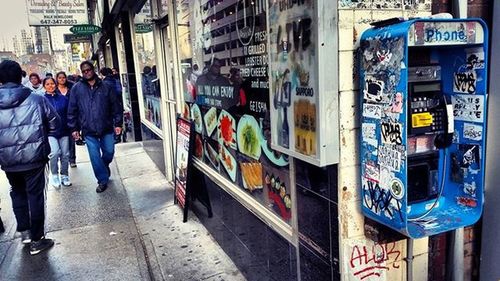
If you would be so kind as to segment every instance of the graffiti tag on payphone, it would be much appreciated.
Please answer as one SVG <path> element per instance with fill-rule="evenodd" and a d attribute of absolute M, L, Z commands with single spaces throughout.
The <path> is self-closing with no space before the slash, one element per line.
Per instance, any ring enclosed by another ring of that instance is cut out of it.
<path fill-rule="evenodd" d="M 468 123 L 464 123 L 463 130 L 463 136 L 464 138 L 476 141 L 478 141 L 482 140 L 483 131 L 483 127 L 481 126 Z"/>
<path fill-rule="evenodd" d="M 383 143 L 401 145 L 402 143 L 402 137 L 403 131 L 402 124 L 400 123 L 386 122 L 382 122 L 381 125 L 381 138 Z"/>
<path fill-rule="evenodd" d="M 466 71 L 462 72 L 454 73 L 454 79 L 453 88 L 454 92 L 459 93 L 473 94 L 476 92 L 476 88 L 477 76 L 475 70 L 470 70 L 472 71 Z"/>
<path fill-rule="evenodd" d="M 484 96 L 480 95 L 453 95 L 452 98 L 454 119 L 464 121 L 478 122 L 483 123 L 484 107 Z"/>
<path fill-rule="evenodd" d="M 380 166 L 388 167 L 389 168 L 393 171 L 397 171 L 398 172 L 400 171 L 401 163 L 401 152 L 398 151 L 393 149 L 388 145 L 381 145 L 378 149 L 378 162 Z"/>

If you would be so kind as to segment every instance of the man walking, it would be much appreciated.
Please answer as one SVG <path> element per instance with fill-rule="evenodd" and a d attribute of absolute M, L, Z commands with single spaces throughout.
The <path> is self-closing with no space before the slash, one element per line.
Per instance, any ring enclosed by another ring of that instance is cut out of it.
<path fill-rule="evenodd" d="M 34 255 L 53 246 L 53 240 L 44 237 L 45 206 L 45 167 L 49 159 L 50 147 L 48 140 L 49 133 L 54 133 L 60 125 L 59 117 L 55 110 L 43 96 L 35 94 L 29 89 L 21 85 L 22 75 L 22 69 L 17 62 L 7 60 L 0 63 L 0 123 L 0 166 L 5 172 L 11 186 L 10 194 L 14 212 L 17 222 L 17 231 L 21 232 L 22 242 L 26 244 L 31 242 L 30 247 L 30 254 Z"/>
<path fill-rule="evenodd" d="M 86 143 L 92 166 L 98 185 L 96 189 L 97 194 L 107 190 L 110 174 L 109 165 L 113 159 L 114 153 L 114 135 L 120 135 L 123 116 L 117 98 L 112 89 L 102 82 L 95 72 L 94 65 L 89 61 L 85 61 L 80 64 L 80 69 L 83 77 L 82 81 L 75 84 L 71 89 L 68 110 L 68 125 L 75 140 L 80 138 L 80 130 Z"/>

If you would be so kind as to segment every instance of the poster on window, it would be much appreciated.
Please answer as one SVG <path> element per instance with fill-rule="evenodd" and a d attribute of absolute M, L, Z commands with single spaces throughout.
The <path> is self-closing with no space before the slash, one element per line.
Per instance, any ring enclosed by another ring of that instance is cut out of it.
<path fill-rule="evenodd" d="M 270 57 L 270 76 L 272 86 L 270 90 L 271 110 L 271 127 L 273 144 L 287 150 L 293 151 L 308 156 L 316 156 L 318 145 L 317 141 L 316 120 L 318 115 L 317 92 L 317 64 L 315 40 L 316 36 L 316 30 L 314 20 L 314 1 L 300 1 L 290 4 L 279 1 L 269 0 L 269 20 L 271 44 L 269 51 Z"/>
<path fill-rule="evenodd" d="M 183 85 L 183 91 L 186 104 L 183 112 L 193 120 L 195 130 L 200 137 L 195 143 L 195 151 L 199 152 L 197 157 L 212 169 L 248 193 L 260 203 L 273 211 L 285 221 L 290 222 L 292 202 L 291 203 L 287 156 L 271 149 L 270 142 L 271 132 L 268 71 L 268 34 L 266 28 L 266 0 L 251 1 L 239 0 L 224 1 L 224 5 L 217 5 L 216 1 L 196 1 L 177 0 L 178 14 L 179 54 Z"/>

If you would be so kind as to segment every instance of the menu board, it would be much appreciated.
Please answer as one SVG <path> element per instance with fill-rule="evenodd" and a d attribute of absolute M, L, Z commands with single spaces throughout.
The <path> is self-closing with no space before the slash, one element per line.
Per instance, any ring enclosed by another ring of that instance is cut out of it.
<path fill-rule="evenodd" d="M 182 118 L 177 118 L 177 134 L 176 147 L 175 170 L 175 202 L 179 204 L 184 211 L 184 221 L 187 221 L 187 209 L 188 205 L 187 203 L 188 197 L 187 195 L 188 191 L 189 177 L 191 166 L 191 155 L 192 147 L 191 134 L 192 136 L 191 127 L 191 122 Z"/>
<path fill-rule="evenodd" d="M 269 52 L 270 56 L 270 75 L 272 88 L 270 89 L 271 101 L 271 117 L 272 139 L 273 144 L 279 147 L 284 151 L 292 151 L 302 155 L 316 157 L 318 153 L 318 146 L 316 126 L 317 117 L 319 113 L 317 101 L 318 89 L 316 81 L 318 81 L 317 68 L 316 23 L 313 22 L 315 9 L 314 5 L 315 1 L 299 1 L 294 4 L 284 4 L 280 1 L 269 0 L 269 20 L 271 44 Z"/>
<path fill-rule="evenodd" d="M 178 28 L 184 97 L 186 102 L 184 116 L 193 120 L 195 135 L 194 155 L 215 171 L 240 188 L 248 192 L 256 201 L 272 210 L 285 221 L 290 222 L 292 202 L 291 203 L 288 163 L 288 157 L 272 149 L 270 145 L 271 124 L 269 115 L 271 107 L 269 93 L 268 68 L 268 36 L 266 24 L 266 0 L 255 1 L 233 0 L 224 1 L 224 5 L 219 5 L 215 2 L 208 2 L 202 6 L 198 1 L 177 0 Z"/>

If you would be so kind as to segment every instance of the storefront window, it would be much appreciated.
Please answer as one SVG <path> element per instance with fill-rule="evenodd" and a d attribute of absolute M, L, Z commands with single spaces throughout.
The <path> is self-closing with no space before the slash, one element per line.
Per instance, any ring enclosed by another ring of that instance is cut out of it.
<path fill-rule="evenodd" d="M 194 120 L 197 134 L 195 156 L 232 182 L 249 193 L 261 204 L 272 210 L 285 221 L 290 222 L 292 205 L 288 165 L 288 158 L 270 148 L 270 135 L 268 65 L 268 49 L 267 42 L 265 1 L 237 0 L 193 1 L 177 0 L 177 21 L 180 64 L 183 82 L 183 92 L 186 103 L 184 115 Z"/>
<path fill-rule="evenodd" d="M 139 90 L 142 94 L 144 104 L 143 108 L 144 112 L 144 118 L 159 129 L 162 129 L 160 105 L 160 100 L 161 96 L 159 79 L 157 75 L 156 58 L 156 54 L 154 44 L 154 39 L 152 30 L 150 1 L 148 1 L 134 19 L 135 29 L 135 47 L 138 69 L 137 71 L 141 73 L 140 78 L 140 84 L 141 86 Z"/>

